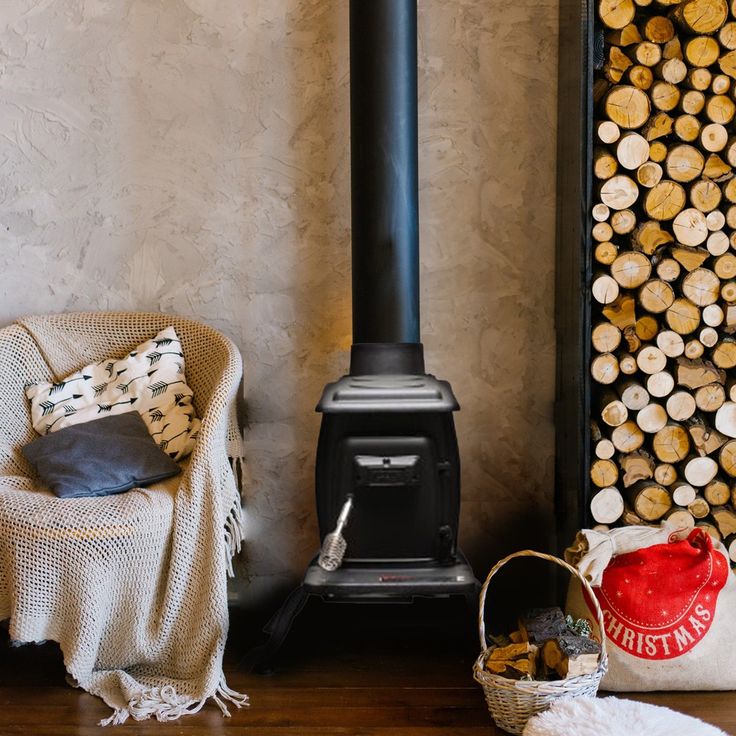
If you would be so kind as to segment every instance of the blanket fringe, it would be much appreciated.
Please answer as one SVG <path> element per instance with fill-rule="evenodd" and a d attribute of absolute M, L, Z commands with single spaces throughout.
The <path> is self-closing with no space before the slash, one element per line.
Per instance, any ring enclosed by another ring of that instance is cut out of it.
<path fill-rule="evenodd" d="M 141 691 L 138 695 L 129 701 L 127 708 L 117 708 L 110 717 L 99 722 L 99 726 L 118 725 L 125 723 L 130 716 L 135 720 L 144 720 L 153 717 L 162 722 L 178 719 L 181 715 L 196 713 L 203 705 L 191 699 L 177 694 L 173 686 L 168 685 L 160 688 L 156 687 Z"/>
<path fill-rule="evenodd" d="M 244 466 L 245 460 L 241 454 L 231 455 L 228 456 L 228 460 L 234 477 L 239 494 L 242 495 L 244 488 Z"/>
<path fill-rule="evenodd" d="M 191 715 L 200 711 L 209 698 L 204 698 L 198 701 L 177 694 L 173 686 L 165 686 L 160 688 L 152 688 L 141 692 L 129 702 L 127 708 L 116 708 L 111 716 L 99 722 L 99 726 L 120 725 L 126 722 L 130 717 L 139 721 L 154 717 L 160 722 L 173 721 L 184 715 Z M 227 701 L 239 708 L 250 705 L 248 696 L 233 690 L 227 686 L 224 674 L 222 674 L 216 690 L 211 696 L 226 718 L 231 716 L 226 704 Z"/>
<path fill-rule="evenodd" d="M 213 696 L 213 698 L 221 710 L 224 716 L 230 717 L 230 713 L 225 704 L 225 701 L 232 703 L 239 709 L 250 705 L 249 698 L 247 694 L 240 693 L 228 687 L 223 673 L 220 679 L 216 692 Z"/>
<path fill-rule="evenodd" d="M 245 520 L 241 504 L 239 498 L 233 504 L 226 518 L 224 528 L 224 539 L 227 573 L 229 577 L 234 577 L 233 557 L 240 552 L 242 544 L 245 538 Z"/>

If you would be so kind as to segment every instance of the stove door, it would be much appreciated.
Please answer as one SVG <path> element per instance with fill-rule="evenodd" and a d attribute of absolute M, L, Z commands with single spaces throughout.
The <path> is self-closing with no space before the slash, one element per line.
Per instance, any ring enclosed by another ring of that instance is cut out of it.
<path fill-rule="evenodd" d="M 339 487 L 344 490 L 343 499 L 349 492 L 354 494 L 353 510 L 345 534 L 347 545 L 346 559 L 351 561 L 432 560 L 438 558 L 442 523 L 437 453 L 432 438 L 417 436 L 395 437 L 346 437 L 338 444 L 340 482 Z"/>

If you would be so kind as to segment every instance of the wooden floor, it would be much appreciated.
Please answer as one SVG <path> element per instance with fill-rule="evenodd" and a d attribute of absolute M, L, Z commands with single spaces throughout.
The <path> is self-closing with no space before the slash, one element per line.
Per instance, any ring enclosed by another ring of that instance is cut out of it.
<path fill-rule="evenodd" d="M 167 724 L 130 722 L 115 730 L 97 728 L 97 721 L 109 715 L 109 709 L 96 698 L 66 685 L 60 652 L 55 645 L 12 648 L 0 641 L 0 736 L 81 736 L 104 733 L 186 736 L 246 733 L 250 736 L 479 736 L 492 736 L 503 733 L 492 726 L 480 689 L 471 678 L 471 666 L 477 650 L 474 627 L 461 600 L 387 606 L 310 603 L 292 632 L 276 674 L 264 677 L 247 672 L 247 654 L 260 624 L 234 612 L 225 666 L 230 687 L 249 693 L 252 705 L 225 720 L 215 706 L 208 706 L 202 713 Z M 732 694 L 668 694 L 639 697 L 704 719 L 736 735 L 736 697 Z"/>

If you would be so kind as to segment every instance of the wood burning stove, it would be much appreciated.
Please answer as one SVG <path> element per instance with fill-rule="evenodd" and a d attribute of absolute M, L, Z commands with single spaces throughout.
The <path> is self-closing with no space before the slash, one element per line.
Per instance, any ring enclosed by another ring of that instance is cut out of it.
<path fill-rule="evenodd" d="M 353 509 L 345 534 L 347 547 L 344 564 L 450 564 L 455 560 L 459 505 L 459 460 L 452 414 L 459 407 L 448 383 L 424 375 L 385 374 L 346 376 L 327 387 L 318 406 L 323 418 L 317 455 L 316 486 L 317 512 L 322 540 L 332 529 L 348 494 L 353 497 Z"/>
<path fill-rule="evenodd" d="M 300 585 L 266 628 L 272 637 L 261 657 L 261 669 L 281 643 L 309 594 L 339 600 L 410 599 L 416 596 L 465 595 L 474 605 L 477 581 L 457 546 L 460 493 L 460 462 L 452 412 L 460 408 L 449 384 L 426 373 L 419 331 L 418 187 L 417 166 L 417 0 L 350 0 L 352 256 L 353 334 L 349 375 L 327 385 L 316 409 L 323 415 L 317 453 L 316 501 L 321 541 L 334 530 L 339 517 L 349 519 L 344 530 L 344 558 L 322 568 L 315 557 Z"/>

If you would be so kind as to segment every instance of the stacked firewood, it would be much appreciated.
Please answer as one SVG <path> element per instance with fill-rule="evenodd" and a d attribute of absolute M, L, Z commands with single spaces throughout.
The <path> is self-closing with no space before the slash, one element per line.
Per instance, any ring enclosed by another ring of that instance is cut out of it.
<path fill-rule="evenodd" d="M 592 516 L 600 525 L 654 523 L 670 517 L 683 526 L 702 526 L 725 543 L 736 563 L 736 176 L 736 0 L 729 6 L 725 0 L 598 0 L 598 19 L 604 35 L 603 56 L 595 74 L 592 234 L 594 249 L 592 355 L 591 373 L 599 388 L 593 398 Z"/>
<path fill-rule="evenodd" d="M 493 645 L 484 665 L 487 671 L 512 679 L 541 680 L 564 679 L 595 672 L 598 667 L 601 648 L 600 643 L 590 638 L 590 629 L 584 620 L 573 621 L 571 617 L 566 617 L 559 607 L 530 610 L 518 620 L 518 629 L 507 636 L 492 638 Z"/>

